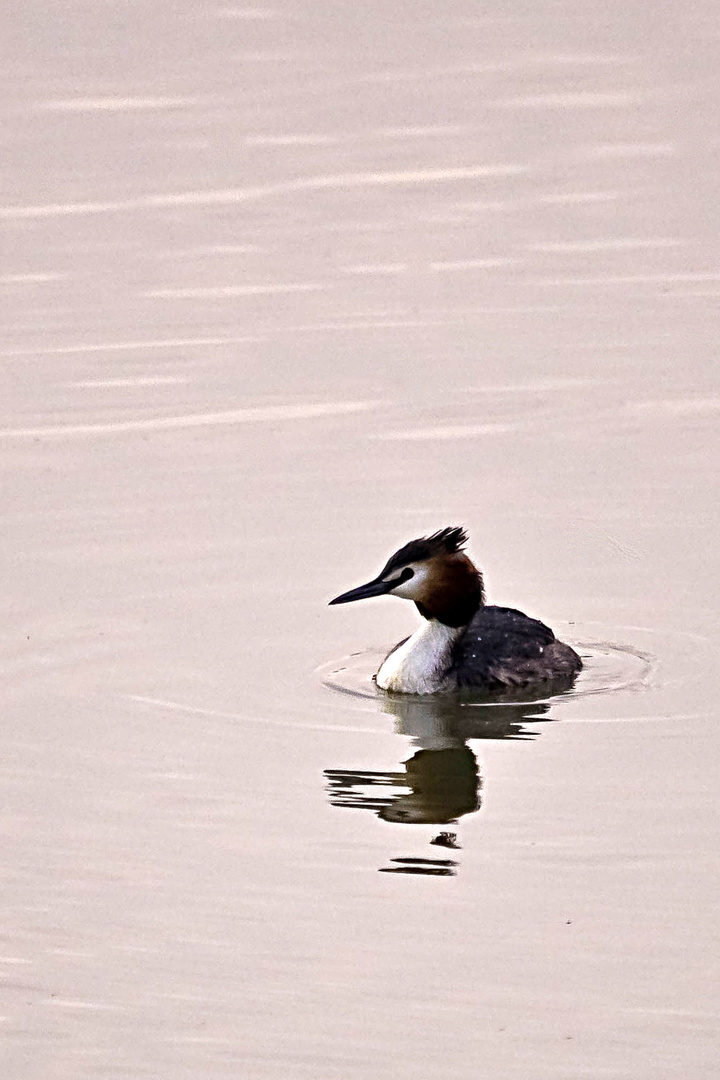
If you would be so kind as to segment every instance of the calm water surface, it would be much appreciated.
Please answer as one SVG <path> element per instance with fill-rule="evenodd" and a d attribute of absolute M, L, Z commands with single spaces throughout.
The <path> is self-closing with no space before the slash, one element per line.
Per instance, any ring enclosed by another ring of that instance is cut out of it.
<path fill-rule="evenodd" d="M 3 30 L 0 380 L 5 614 L 0 632 L 3 681 L 0 1047 L 11 1080 L 436 1078 L 440 1080 L 646 1080 L 715 1077 L 718 1048 L 718 807 L 714 769 L 720 749 L 716 709 L 718 332 L 720 288 L 717 12 L 713 5 L 573 4 L 319 5 L 293 0 L 264 5 L 30 3 Z M 543 618 L 590 658 L 575 691 L 550 701 L 461 710 L 341 692 L 327 685 L 328 666 L 367 690 L 368 660 L 416 626 L 414 608 L 390 599 L 328 611 L 326 600 L 374 574 L 396 546 L 426 531 L 464 522 L 492 600 Z"/>

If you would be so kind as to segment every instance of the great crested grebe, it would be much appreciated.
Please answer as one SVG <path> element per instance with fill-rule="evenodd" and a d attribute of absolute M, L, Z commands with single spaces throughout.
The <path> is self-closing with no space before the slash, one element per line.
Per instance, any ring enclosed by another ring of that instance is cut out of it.
<path fill-rule="evenodd" d="M 409 542 L 392 555 L 376 579 L 330 600 L 331 606 L 387 593 L 414 601 L 425 622 L 413 635 L 394 646 L 375 675 L 377 686 L 386 691 L 421 694 L 468 689 L 496 691 L 530 687 L 559 680 L 571 681 L 583 666 L 580 658 L 571 647 L 557 640 L 550 628 L 516 610 L 486 604 L 482 575 L 463 550 L 468 538 L 462 527 L 448 527 L 428 536 Z"/>

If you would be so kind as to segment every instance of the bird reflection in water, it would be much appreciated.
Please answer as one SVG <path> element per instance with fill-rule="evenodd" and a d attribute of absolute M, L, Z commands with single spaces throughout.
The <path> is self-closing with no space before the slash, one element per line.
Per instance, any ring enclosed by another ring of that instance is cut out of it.
<path fill-rule="evenodd" d="M 524 726 L 525 722 L 546 719 L 550 706 L 548 702 L 518 701 L 516 693 L 512 702 L 499 700 L 466 702 L 450 696 L 425 697 L 404 695 L 384 695 L 381 700 L 384 711 L 395 716 L 398 733 L 410 737 L 417 749 L 404 764 L 404 770 L 395 772 L 331 769 L 325 771 L 329 801 L 333 806 L 370 810 L 387 822 L 412 825 L 454 825 L 462 817 L 480 810 L 483 783 L 475 754 L 467 744 L 469 740 L 492 739 L 532 740 L 537 734 Z M 380 868 L 382 872 L 439 876 L 454 876 L 458 863 L 450 857 L 442 858 L 439 852 L 437 857 L 418 858 L 406 856 L 391 859 L 392 866 Z M 456 833 L 442 830 L 430 842 L 432 846 L 451 850 L 460 848 Z M 557 693 L 571 688 L 564 685 L 551 688 Z"/>

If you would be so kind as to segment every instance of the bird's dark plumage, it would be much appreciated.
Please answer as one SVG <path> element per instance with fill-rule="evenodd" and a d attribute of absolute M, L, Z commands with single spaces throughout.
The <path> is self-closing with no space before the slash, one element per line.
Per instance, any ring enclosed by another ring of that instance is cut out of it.
<path fill-rule="evenodd" d="M 479 608 L 472 620 L 453 647 L 451 673 L 457 677 L 457 688 L 496 689 L 523 686 L 573 677 L 583 668 L 580 658 L 571 647 L 557 640 L 552 630 L 544 624 L 514 609 L 488 605 Z"/>

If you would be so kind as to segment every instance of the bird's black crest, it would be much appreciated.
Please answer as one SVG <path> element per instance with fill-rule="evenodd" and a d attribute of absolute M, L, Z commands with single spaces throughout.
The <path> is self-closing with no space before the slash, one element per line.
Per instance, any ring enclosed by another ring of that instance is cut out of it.
<path fill-rule="evenodd" d="M 393 571 L 413 562 L 422 562 L 442 553 L 453 554 L 462 550 L 469 539 L 463 527 L 448 527 L 438 531 L 430 536 L 416 539 L 409 542 L 392 555 L 381 572 L 380 578 L 384 577 Z"/>

